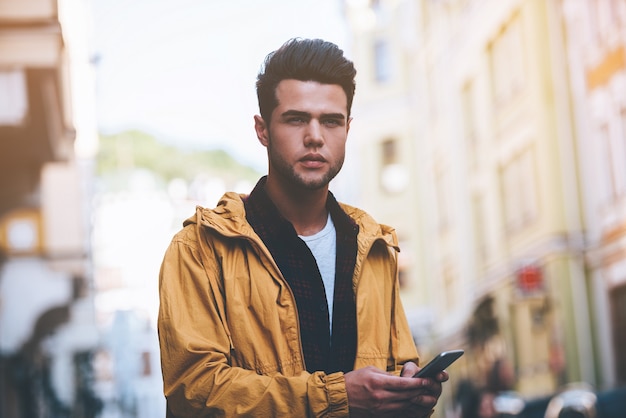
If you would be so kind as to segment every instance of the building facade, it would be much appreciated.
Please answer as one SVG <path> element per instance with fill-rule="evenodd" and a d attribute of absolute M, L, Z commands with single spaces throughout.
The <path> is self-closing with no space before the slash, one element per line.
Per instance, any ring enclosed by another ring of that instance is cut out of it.
<path fill-rule="evenodd" d="M 528 399 L 549 395 L 566 383 L 583 381 L 605 389 L 623 382 L 624 289 L 623 283 L 625 143 L 624 138 L 624 1 L 460 0 L 380 0 L 343 2 L 352 34 L 351 50 L 358 70 L 354 128 L 350 135 L 361 153 L 362 204 L 378 218 L 397 227 L 410 263 L 402 290 L 406 311 L 426 314 L 431 325 L 416 338 L 426 357 L 440 350 L 462 347 L 468 352 L 463 361 L 451 371 L 470 377 L 491 390 L 516 390 Z M 376 180 L 385 176 L 387 138 L 401 138 L 401 159 L 409 175 L 393 178 L 391 188 L 401 192 L 394 201 Z M 514 373 L 508 379 L 495 377 L 503 364 Z M 387 77 L 385 91 L 379 84 L 379 73 Z M 424 325 L 415 320 L 414 329 Z"/>
<path fill-rule="evenodd" d="M 609 387 L 626 384 L 626 19 L 626 0 L 596 1 L 576 1 L 562 0 L 562 4 L 567 40 L 567 57 L 571 73 L 569 81 L 573 95 L 573 110 L 578 143 L 578 159 L 581 175 L 586 231 L 585 255 L 590 277 L 589 287 L 592 293 L 594 341 L 598 355 L 597 366 L 601 385 Z"/>
<path fill-rule="evenodd" d="M 429 283 L 420 283 L 418 278 L 423 277 L 421 258 L 414 255 L 422 253 L 425 243 L 419 239 L 418 189 L 414 183 L 419 171 L 415 163 L 415 157 L 419 144 L 416 140 L 420 128 L 416 110 L 421 104 L 416 96 L 415 79 L 411 73 L 410 61 L 414 46 L 411 4 L 395 2 L 344 2 L 345 11 L 353 36 L 349 37 L 348 54 L 355 62 L 357 69 L 357 91 L 352 111 L 352 119 L 346 162 L 356 161 L 355 165 L 348 165 L 334 187 L 349 188 L 352 193 L 347 199 L 375 214 L 377 221 L 395 227 L 402 250 L 399 254 L 401 292 L 416 341 L 430 339 L 432 313 L 428 294 L 422 290 Z"/>
<path fill-rule="evenodd" d="M 91 162 L 97 141 L 93 102 L 93 83 L 85 23 L 89 21 L 85 2 L 77 0 L 0 0 L 0 255 L 0 413 L 0 417 L 95 416 L 100 404 L 93 390 L 91 365 L 93 352 L 98 340 L 92 295 L 89 232 L 89 210 L 91 187 Z"/>

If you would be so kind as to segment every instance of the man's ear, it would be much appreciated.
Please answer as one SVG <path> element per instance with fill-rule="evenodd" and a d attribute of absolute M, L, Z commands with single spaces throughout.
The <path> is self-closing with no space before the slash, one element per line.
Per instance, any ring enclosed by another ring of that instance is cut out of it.
<path fill-rule="evenodd" d="M 347 119 L 346 130 L 346 135 L 349 132 L 350 126 L 353 119 L 352 117 L 348 117 Z"/>
<path fill-rule="evenodd" d="M 269 139 L 269 134 L 266 123 L 261 116 L 255 114 L 254 118 L 256 135 L 259 141 L 263 146 L 267 147 L 269 142 L 268 137 Z"/>

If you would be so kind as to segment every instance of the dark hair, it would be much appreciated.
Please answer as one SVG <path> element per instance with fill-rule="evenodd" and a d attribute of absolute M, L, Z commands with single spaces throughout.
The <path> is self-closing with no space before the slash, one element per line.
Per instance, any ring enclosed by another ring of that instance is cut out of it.
<path fill-rule="evenodd" d="M 279 49 L 268 54 L 257 77 L 256 87 L 260 113 L 265 122 L 269 125 L 273 110 L 277 107 L 278 103 L 275 93 L 277 85 L 284 79 L 293 79 L 303 81 L 314 81 L 325 84 L 336 84 L 341 86 L 347 96 L 347 115 L 350 115 L 355 88 L 355 79 L 356 71 L 352 62 L 344 57 L 343 52 L 338 46 L 330 42 L 319 39 L 309 39 L 293 38 L 284 43 Z"/>

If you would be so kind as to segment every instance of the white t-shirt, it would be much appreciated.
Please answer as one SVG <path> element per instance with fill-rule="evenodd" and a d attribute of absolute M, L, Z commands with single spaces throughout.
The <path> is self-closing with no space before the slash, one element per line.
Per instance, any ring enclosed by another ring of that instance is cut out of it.
<path fill-rule="evenodd" d="M 330 327 L 332 332 L 333 301 L 334 293 L 335 275 L 336 253 L 336 231 L 330 215 L 324 228 L 316 234 L 308 236 L 298 235 L 307 245 L 311 251 L 314 257 L 323 280 L 329 312 Z"/>

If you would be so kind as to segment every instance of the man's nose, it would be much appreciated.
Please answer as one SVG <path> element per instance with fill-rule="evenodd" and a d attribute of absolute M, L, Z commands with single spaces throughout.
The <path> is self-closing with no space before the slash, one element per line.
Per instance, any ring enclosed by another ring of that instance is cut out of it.
<path fill-rule="evenodd" d="M 324 143 L 323 136 L 322 127 L 318 120 L 311 120 L 308 125 L 308 127 L 305 138 L 305 146 L 320 146 Z"/>

